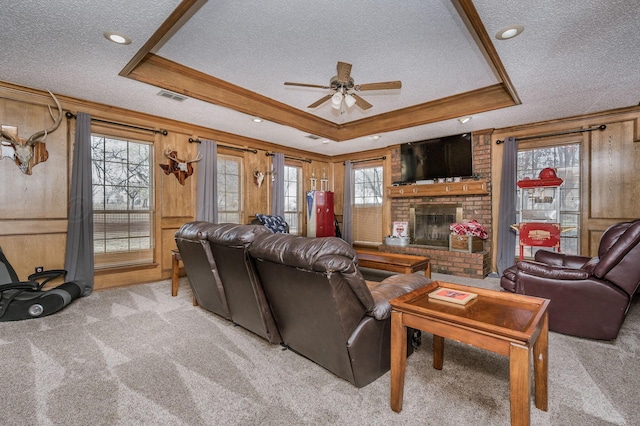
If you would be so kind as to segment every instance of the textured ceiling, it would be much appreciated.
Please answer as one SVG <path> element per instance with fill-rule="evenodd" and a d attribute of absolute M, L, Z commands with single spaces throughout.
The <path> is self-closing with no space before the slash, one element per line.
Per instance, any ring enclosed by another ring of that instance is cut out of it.
<path fill-rule="evenodd" d="M 640 54 L 638 46 L 640 14 L 637 0 L 581 0 L 522 2 L 495 0 L 477 0 L 473 3 L 523 104 L 477 114 L 464 126 L 454 119 L 383 133 L 376 142 L 368 137 L 326 144 L 306 138 L 307 132 L 270 122 L 253 124 L 251 115 L 192 99 L 180 103 L 156 96 L 158 88 L 117 75 L 181 2 L 174 0 L 118 0 L 106 2 L 71 2 L 59 0 L 25 0 L 4 5 L 0 49 L 0 80 L 60 94 L 144 112 L 288 146 L 331 155 L 370 149 L 404 142 L 476 130 L 516 125 L 636 105 L 640 99 Z M 451 0 L 366 1 L 308 0 L 291 2 L 284 0 L 256 1 L 209 0 L 168 40 L 154 53 L 326 120 L 342 124 L 487 86 L 498 81 L 452 4 Z M 366 112 L 355 107 L 340 116 L 328 103 L 310 111 L 306 106 L 327 94 L 327 90 L 283 86 L 284 81 L 326 85 L 335 74 L 337 60 L 353 64 L 352 76 L 358 84 L 401 79 L 402 89 L 359 93 L 374 106 Z M 500 28 L 514 24 L 525 25 L 524 34 L 506 42 L 493 37 Z M 128 35 L 134 43 L 121 47 L 104 40 L 103 31 L 115 31 Z"/>

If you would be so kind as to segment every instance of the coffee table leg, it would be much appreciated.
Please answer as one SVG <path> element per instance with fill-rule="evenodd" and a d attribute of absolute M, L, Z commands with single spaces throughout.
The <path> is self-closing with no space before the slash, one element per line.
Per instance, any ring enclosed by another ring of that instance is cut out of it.
<path fill-rule="evenodd" d="M 442 370 L 443 366 L 444 352 L 444 337 L 433 335 L 433 365 L 434 369 Z"/>
<path fill-rule="evenodd" d="M 518 345 L 512 343 L 510 346 L 510 400 L 511 422 L 511 426 L 526 425 L 530 425 L 530 383 L 529 360 L 529 347 Z"/>
<path fill-rule="evenodd" d="M 539 335 L 533 347 L 534 361 L 535 406 L 544 411 L 548 411 L 548 314 L 546 313 L 542 321 L 542 327 Z"/>
<path fill-rule="evenodd" d="M 391 393 L 390 401 L 391 409 L 396 412 L 400 412 L 402 408 L 404 384 L 406 365 L 407 337 L 407 331 L 402 322 L 402 312 L 392 311 L 391 316 L 391 365 L 390 371 Z"/>

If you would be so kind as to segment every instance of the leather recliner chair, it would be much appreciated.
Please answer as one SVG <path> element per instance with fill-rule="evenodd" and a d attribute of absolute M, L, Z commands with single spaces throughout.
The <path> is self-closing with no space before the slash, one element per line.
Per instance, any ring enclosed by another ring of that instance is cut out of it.
<path fill-rule="evenodd" d="M 208 234 L 208 238 L 213 256 L 216 262 L 218 275 L 222 283 L 233 322 L 275 344 L 281 343 L 281 338 L 263 289 L 255 268 L 254 262 L 248 253 L 248 249 L 258 236 L 273 233 L 263 225 L 220 224 L 213 227 Z"/>
<path fill-rule="evenodd" d="M 548 251 L 537 251 L 533 261 L 520 261 L 514 266 L 506 270 L 501 278 L 501 286 L 507 291 L 550 299 L 549 312 L 549 328 L 554 331 L 579 337 L 606 340 L 615 339 L 622 325 L 634 294 L 640 286 L 640 220 L 615 224 L 607 229 L 602 235 L 598 251 L 598 257 L 591 258 Z"/>
<path fill-rule="evenodd" d="M 431 281 L 421 275 L 413 274 L 392 276 L 378 283 L 366 282 L 358 269 L 357 256 L 352 247 L 343 240 L 335 237 L 309 238 L 286 234 L 270 234 L 258 237 L 249 248 L 249 253 L 256 261 L 256 266 L 284 345 L 358 387 L 366 386 L 390 369 L 390 307 L 389 300 L 427 284 Z M 408 330 L 408 340 L 412 334 L 412 330 Z M 407 344 L 409 353 L 413 345 Z"/>
<path fill-rule="evenodd" d="M 218 275 L 217 266 L 213 256 L 208 238 L 209 233 L 217 226 L 207 221 L 196 221 L 184 224 L 175 234 L 175 240 L 183 262 L 185 270 L 195 298 L 199 306 L 225 318 L 230 320 L 231 316 L 224 288 Z"/>

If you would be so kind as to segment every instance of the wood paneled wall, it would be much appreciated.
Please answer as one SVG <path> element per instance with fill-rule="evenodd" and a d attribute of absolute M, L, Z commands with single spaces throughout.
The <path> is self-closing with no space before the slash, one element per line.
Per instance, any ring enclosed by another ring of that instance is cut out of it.
<path fill-rule="evenodd" d="M 329 157 L 306 151 L 301 151 L 193 125 L 57 95 L 65 111 L 90 113 L 94 118 L 153 129 L 168 129 L 167 135 L 92 122 L 92 132 L 146 141 L 153 143 L 154 161 L 152 165 L 155 193 L 154 237 L 155 247 L 153 264 L 140 267 L 98 270 L 95 275 L 95 289 L 153 281 L 171 277 L 171 249 L 175 248 L 174 235 L 181 225 L 196 218 L 196 193 L 199 163 L 194 163 L 194 174 L 181 185 L 173 175 L 166 175 L 158 165 L 169 163 L 163 152 L 169 147 L 178 152 L 179 159 L 196 157 L 199 145 L 189 142 L 189 138 L 216 140 L 220 145 L 256 149 L 257 153 L 220 147 L 218 153 L 243 157 L 243 216 L 246 223 L 256 213 L 271 213 L 271 196 L 268 176 L 260 188 L 254 183 L 253 170 L 270 171 L 272 158 L 266 152 L 282 152 L 287 156 L 310 159 L 312 163 L 302 162 L 304 189 L 310 189 L 309 177 L 314 168 L 318 177 L 324 168 L 333 183 L 333 165 Z M 46 137 L 48 160 L 35 166 L 32 175 L 24 175 L 10 159 L 0 161 L 0 245 L 21 278 L 25 279 L 39 265 L 51 270 L 64 267 L 67 226 L 67 217 L 73 144 L 75 136 L 75 119 L 64 118 L 58 129 Z M 18 127 L 20 137 L 24 138 L 51 125 L 47 105 L 52 103 L 49 95 L 37 90 L 0 82 L 0 123 Z"/>
<path fill-rule="evenodd" d="M 22 279 L 34 272 L 36 266 L 45 266 L 49 268 L 61 268 L 64 263 L 64 249 L 66 241 L 68 200 L 68 172 L 70 147 L 68 143 L 69 122 L 63 119 L 57 130 L 48 135 L 46 139 L 47 161 L 33 166 L 32 175 L 23 174 L 13 160 L 4 157 L 0 162 L 0 246 Z M 50 127 L 52 123 L 47 106 L 53 102 L 48 94 L 25 97 L 19 96 L 15 99 L 8 97 L 0 97 L 0 124 L 18 127 L 19 137 L 24 139 L 41 130 Z"/>

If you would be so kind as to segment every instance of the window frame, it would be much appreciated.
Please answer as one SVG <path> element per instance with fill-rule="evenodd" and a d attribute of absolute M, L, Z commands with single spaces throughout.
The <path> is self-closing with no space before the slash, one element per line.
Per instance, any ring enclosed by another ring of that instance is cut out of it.
<path fill-rule="evenodd" d="M 561 198 L 558 222 L 563 230 L 560 239 L 560 248 L 562 252 L 573 255 L 579 255 L 581 251 L 581 235 L 582 207 L 584 203 L 582 199 L 582 175 L 584 171 L 581 164 L 581 159 L 584 155 L 582 140 L 569 137 L 563 137 L 546 141 L 522 142 L 518 144 L 518 166 L 520 165 L 520 153 L 526 151 L 532 151 L 576 146 L 577 156 L 572 167 L 558 165 L 557 160 L 552 164 L 534 165 L 525 172 L 518 167 L 517 171 L 517 180 L 527 177 L 532 178 L 537 178 L 537 174 L 542 168 L 549 167 L 556 169 L 558 176 L 564 180 L 558 191 Z M 533 258 L 536 251 L 550 248 L 544 247 L 533 247 L 525 246 L 523 251 L 525 258 Z M 516 186 L 516 216 L 518 224 L 520 219 L 520 205 L 521 189 Z M 572 209 L 567 208 L 568 198 L 577 206 Z M 519 258 L 519 241 L 516 248 L 516 258 Z M 567 176 L 567 172 L 571 168 L 573 176 Z M 574 220 L 569 220 L 568 217 L 574 217 Z"/>
<path fill-rule="evenodd" d="M 303 173 L 302 166 L 296 164 L 285 162 L 285 204 L 285 220 L 289 226 L 289 233 L 296 235 L 303 235 L 303 225 L 305 202 L 302 177 Z M 289 187 L 288 182 L 292 182 L 288 178 L 288 174 L 287 170 L 292 170 L 292 169 L 296 170 L 296 178 L 295 182 L 296 186 L 296 193 L 293 197 L 289 195 L 288 191 Z M 297 207 L 297 210 L 287 210 L 288 203 L 286 199 L 290 199 L 295 198 Z M 295 220 L 290 219 L 295 214 Z"/>
<path fill-rule="evenodd" d="M 235 223 L 239 224 L 243 223 L 243 208 L 244 204 L 243 200 L 244 184 L 244 157 L 236 155 L 217 152 L 217 162 L 216 166 L 217 170 L 216 178 L 217 208 L 217 217 L 218 223 Z M 238 186 L 237 198 L 238 206 L 237 210 L 223 210 L 221 207 L 221 201 L 230 194 L 226 189 L 226 173 L 225 175 L 225 179 L 221 179 L 221 171 L 220 162 L 221 160 L 228 161 L 233 161 L 238 163 L 238 172 L 237 176 Z M 230 215 L 237 215 L 237 221 L 230 221 L 229 219 Z M 221 185 L 224 186 L 225 191 L 221 191 Z M 221 184 L 222 180 L 225 182 Z"/>
<path fill-rule="evenodd" d="M 152 265 L 155 261 L 156 238 L 155 233 L 155 194 L 154 151 L 154 141 L 133 132 L 127 132 L 120 129 L 103 128 L 92 126 L 91 141 L 92 193 L 94 193 L 96 186 L 94 174 L 94 169 L 96 160 L 94 156 L 94 138 L 101 138 L 105 145 L 106 139 L 127 142 L 127 156 L 126 167 L 127 171 L 131 167 L 130 158 L 130 144 L 146 145 L 148 152 L 147 165 L 148 169 L 148 185 L 146 189 L 148 193 L 148 206 L 144 209 L 107 209 L 106 201 L 101 209 L 96 209 L 95 199 L 92 203 L 92 212 L 94 223 L 94 233 L 93 237 L 94 251 L 94 270 L 98 271 L 102 270 L 137 266 Z M 127 238 L 106 238 L 107 230 L 105 224 L 104 234 L 105 238 L 96 240 L 96 234 L 101 231 L 96 229 L 96 218 L 100 215 L 127 215 Z M 140 240 L 140 236 L 131 237 L 131 215 L 142 214 L 148 216 L 148 246 L 143 249 L 131 249 L 131 240 Z M 106 246 L 108 241 L 116 240 L 126 240 L 129 246 L 126 251 L 108 251 Z M 101 240 L 105 242 L 103 250 L 96 250 L 96 242 Z M 106 168 L 107 159 L 103 151 L 102 162 Z M 107 185 L 103 178 L 101 186 L 105 192 Z M 127 187 L 130 181 L 127 177 Z"/>
<path fill-rule="evenodd" d="M 352 215 L 353 221 L 352 232 L 352 236 L 354 244 L 381 244 L 383 236 L 384 200 L 385 169 L 383 162 L 366 162 L 368 163 L 354 164 L 352 170 Z M 379 169 L 378 181 L 374 182 L 379 185 L 379 192 L 365 196 L 359 197 L 357 193 L 358 183 L 356 180 L 358 172 L 364 169 Z M 369 220 L 363 219 L 363 223 L 370 223 L 374 224 L 366 230 L 371 234 L 376 236 L 372 239 L 360 239 L 362 229 L 362 225 L 358 225 L 358 210 L 367 209 L 371 209 L 372 207 L 379 211 L 374 212 L 375 220 Z M 358 203 L 358 197 L 365 201 L 368 197 L 370 202 L 364 202 Z"/>

